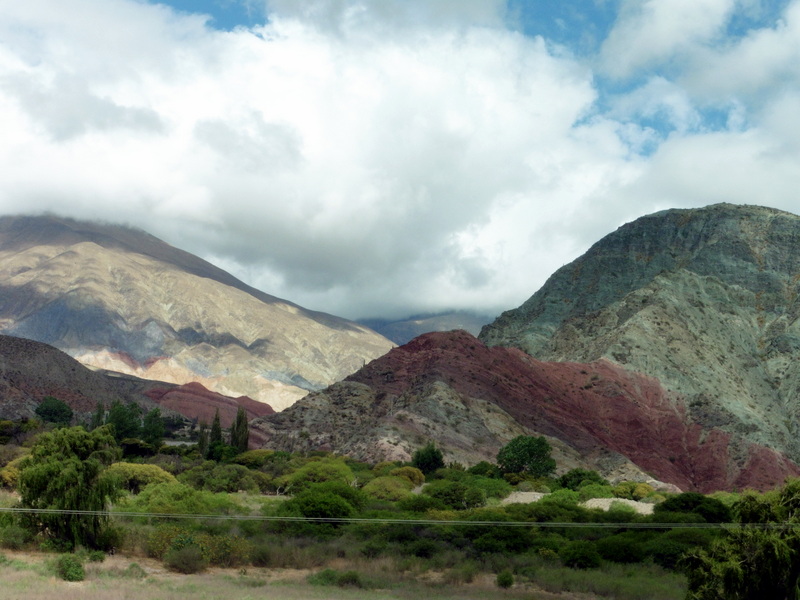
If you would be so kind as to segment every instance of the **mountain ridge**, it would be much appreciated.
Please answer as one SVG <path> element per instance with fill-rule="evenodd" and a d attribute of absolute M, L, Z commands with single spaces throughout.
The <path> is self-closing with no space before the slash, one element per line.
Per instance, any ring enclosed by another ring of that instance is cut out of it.
<path fill-rule="evenodd" d="M 323 388 L 393 347 L 389 341 L 361 325 L 333 316 L 314 312 L 255 290 L 204 260 L 170 246 L 149 234 L 124 227 L 87 223 L 54 217 L 1 217 L 0 222 L 0 332 L 28 338 L 56 346 L 87 365 L 180 384 L 197 381 L 212 390 L 228 396 L 246 395 L 281 410 L 311 390 Z"/>
<path fill-rule="evenodd" d="M 593 245 L 586 254 L 558 270 L 533 296 L 518 308 L 503 313 L 495 322 L 483 328 L 479 337 L 487 344 L 518 347 L 542 360 L 590 362 L 604 358 L 631 370 L 658 378 L 666 387 L 685 396 L 690 417 L 703 426 L 716 427 L 778 450 L 797 460 L 800 456 L 798 439 L 800 371 L 794 366 L 800 355 L 800 253 L 800 216 L 766 207 L 721 204 L 697 209 L 671 209 L 640 218 L 617 229 Z"/>

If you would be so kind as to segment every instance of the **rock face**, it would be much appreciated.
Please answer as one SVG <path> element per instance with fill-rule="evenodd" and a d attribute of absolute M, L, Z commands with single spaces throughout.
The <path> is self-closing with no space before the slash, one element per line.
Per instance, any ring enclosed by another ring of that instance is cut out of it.
<path fill-rule="evenodd" d="M 594 245 L 585 255 L 556 272 L 537 293 L 516 310 L 508 311 L 481 332 L 480 338 L 488 344 L 518 347 L 541 360 L 590 362 L 602 359 L 658 379 L 664 387 L 684 397 L 687 417 L 702 427 L 723 431 L 765 445 L 799 461 L 800 365 L 800 217 L 773 209 L 722 204 L 694 210 L 671 210 L 643 217 L 618 229 Z"/>
<path fill-rule="evenodd" d="M 798 467 L 781 454 L 717 428 L 704 427 L 690 419 L 682 396 L 666 390 L 656 379 L 628 371 L 604 359 L 590 364 L 541 362 L 514 348 L 488 347 L 466 332 L 426 334 L 370 363 L 344 381 L 308 396 L 286 411 L 252 422 L 272 447 L 290 450 L 329 449 L 365 460 L 408 459 L 414 449 L 433 439 L 446 452 L 446 459 L 472 464 L 482 460 L 494 460 L 499 449 L 517 434 L 546 435 L 551 440 L 561 470 L 579 466 L 598 469 L 608 477 L 649 479 L 645 473 L 686 490 L 707 491 L 748 487 L 765 489 L 782 482 L 786 476 L 800 474 Z"/>
<path fill-rule="evenodd" d="M 52 344 L 87 365 L 146 378 L 182 384 L 197 381 L 209 389 L 228 396 L 246 395 L 282 409 L 312 390 L 321 388 L 349 374 L 393 346 L 389 341 L 363 326 L 329 315 L 307 310 L 254 289 L 199 258 L 175 248 L 143 232 L 122 227 L 79 222 L 53 217 L 0 217 L 0 332 Z"/>

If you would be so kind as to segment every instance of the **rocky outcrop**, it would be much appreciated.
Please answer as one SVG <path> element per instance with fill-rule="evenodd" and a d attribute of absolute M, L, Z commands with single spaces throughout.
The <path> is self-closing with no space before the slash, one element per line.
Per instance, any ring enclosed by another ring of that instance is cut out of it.
<path fill-rule="evenodd" d="M 320 389 L 360 368 L 364 363 L 386 352 L 393 344 L 365 327 L 333 316 L 311 311 L 254 289 L 196 256 L 183 252 L 143 232 L 122 227 L 50 217 L 0 217 L 0 332 L 52 344 L 89 366 L 180 384 L 199 381 L 207 388 L 227 396 L 247 396 L 281 409 L 312 390 Z"/>
<path fill-rule="evenodd" d="M 604 360 L 658 379 L 664 387 L 683 396 L 687 419 L 706 429 L 710 428 L 772 448 L 796 460 L 800 459 L 799 417 L 800 360 L 800 217 L 768 208 L 722 204 L 700 209 L 666 211 L 647 216 L 623 226 L 594 245 L 584 256 L 559 270 L 520 308 L 507 312 L 481 331 L 480 338 L 488 344 L 518 347 L 541 360 L 590 362 Z"/>
<path fill-rule="evenodd" d="M 561 470 L 577 466 L 596 468 L 608 476 L 645 479 L 652 477 L 687 490 L 707 491 L 751 487 L 765 489 L 782 482 L 786 476 L 800 474 L 798 467 L 784 455 L 717 428 L 705 427 L 691 420 L 683 397 L 664 388 L 656 379 L 626 370 L 604 359 L 590 364 L 541 362 L 514 348 L 488 347 L 466 332 L 426 334 L 376 360 L 343 381 L 306 397 L 288 410 L 253 422 L 270 446 L 290 450 L 327 449 L 367 460 L 408 459 L 413 450 L 432 439 L 446 451 L 446 458 L 468 464 L 495 459 L 498 450 L 517 434 L 546 435 L 553 443 Z"/>

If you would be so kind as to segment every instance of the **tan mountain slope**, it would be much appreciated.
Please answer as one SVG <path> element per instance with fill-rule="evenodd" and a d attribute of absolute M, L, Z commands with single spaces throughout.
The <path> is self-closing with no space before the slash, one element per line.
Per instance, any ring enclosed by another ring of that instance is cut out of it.
<path fill-rule="evenodd" d="M 800 216 L 767 208 L 721 204 L 700 209 L 666 211 L 638 219 L 602 239 L 583 256 L 558 271 L 520 308 L 507 312 L 482 331 L 480 338 L 487 343 L 518 347 L 542 360 L 589 362 L 604 359 L 656 378 L 668 389 L 686 398 L 688 417 L 702 426 L 719 428 L 783 452 L 796 461 L 800 459 L 800 283 Z"/>
<path fill-rule="evenodd" d="M 7 217 L 0 219 L 0 332 L 53 344 L 87 365 L 180 384 L 197 380 L 211 390 L 230 396 L 247 395 L 281 410 L 309 392 L 342 378 L 389 349 L 392 343 L 367 328 L 333 316 L 311 311 L 250 288 L 230 275 L 195 256 L 176 249 L 147 234 L 127 228 L 78 222 L 54 217 Z"/>

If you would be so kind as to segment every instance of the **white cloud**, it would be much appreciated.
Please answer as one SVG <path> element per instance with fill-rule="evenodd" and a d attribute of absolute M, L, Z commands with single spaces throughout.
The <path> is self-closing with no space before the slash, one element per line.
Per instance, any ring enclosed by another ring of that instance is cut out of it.
<path fill-rule="evenodd" d="M 620 17 L 601 48 L 601 63 L 603 71 L 614 77 L 629 77 L 640 69 L 659 63 L 669 62 L 694 49 L 719 37 L 736 4 L 736 0 L 623 0 Z"/>
<path fill-rule="evenodd" d="M 132 0 L 29 0 L 0 7 L 0 213 L 51 210 L 72 216 L 128 222 L 220 264 L 265 291 L 311 307 L 351 317 L 399 315 L 450 308 L 507 309 L 522 303 L 552 272 L 627 219 L 670 205 L 700 205 L 723 199 L 785 206 L 796 182 L 798 93 L 774 94 L 776 75 L 763 79 L 759 107 L 726 93 L 713 100 L 730 108 L 729 132 L 707 133 L 696 95 L 716 84 L 694 61 L 725 20 L 730 2 L 696 2 L 646 3 L 637 11 L 628 5 L 604 51 L 628 38 L 641 52 L 620 55 L 620 73 L 679 55 L 688 72 L 676 77 L 656 76 L 602 114 L 592 72 L 561 48 L 556 56 L 544 39 L 526 37 L 503 25 L 507 17 L 503 2 L 377 0 L 338 2 L 271 0 L 267 26 L 223 32 L 207 28 L 205 19 Z M 708 56 L 729 70 L 737 52 L 759 57 L 757 63 L 768 72 L 786 73 L 792 57 L 764 37 L 789 35 L 794 13 L 786 12 L 785 25 L 753 34 Z M 675 132 L 666 140 L 642 123 L 651 118 L 668 120 Z M 652 31 L 652 47 L 636 31 Z"/>

